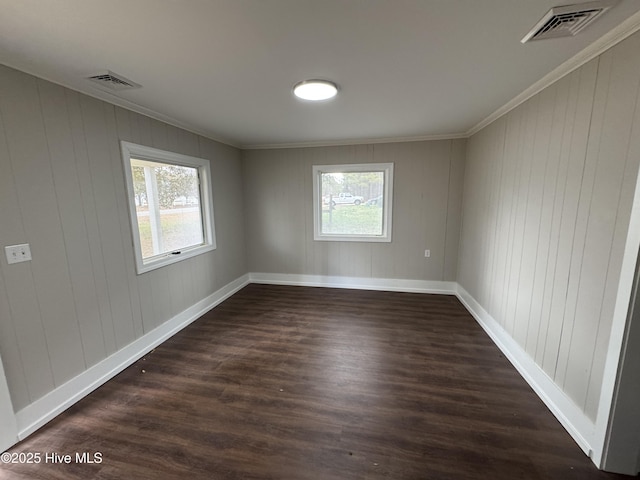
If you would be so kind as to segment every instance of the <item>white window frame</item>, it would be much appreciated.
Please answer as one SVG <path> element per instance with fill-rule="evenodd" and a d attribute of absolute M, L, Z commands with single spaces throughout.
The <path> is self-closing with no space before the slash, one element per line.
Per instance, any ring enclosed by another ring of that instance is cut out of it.
<path fill-rule="evenodd" d="M 136 144 L 129 142 L 121 141 L 121 146 L 128 200 L 131 227 L 132 231 L 137 274 L 141 274 L 168 265 L 214 250 L 216 247 L 210 162 L 207 160 Z M 142 253 L 135 201 L 135 193 L 131 165 L 131 158 L 189 167 L 198 169 L 200 193 L 200 205 L 203 228 L 203 244 L 144 259 Z"/>
<path fill-rule="evenodd" d="M 314 227 L 314 240 L 319 241 L 379 242 L 392 242 L 393 183 L 394 163 L 369 163 L 364 164 L 318 165 L 312 165 L 313 177 L 313 205 Z M 330 234 L 322 233 L 321 223 L 322 219 L 321 176 L 326 173 L 350 173 L 353 172 L 383 172 L 384 176 L 382 234 L 378 235 L 354 234 Z"/>

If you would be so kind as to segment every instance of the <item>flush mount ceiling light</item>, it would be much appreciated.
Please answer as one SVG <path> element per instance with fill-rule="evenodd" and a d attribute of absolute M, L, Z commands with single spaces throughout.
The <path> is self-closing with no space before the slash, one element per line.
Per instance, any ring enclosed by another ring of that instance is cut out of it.
<path fill-rule="evenodd" d="M 298 83 L 294 86 L 293 91 L 295 96 L 301 99 L 311 101 L 318 101 L 327 100 L 336 96 L 338 91 L 337 85 L 332 82 L 324 80 L 312 79 L 314 80 L 306 80 Z"/>

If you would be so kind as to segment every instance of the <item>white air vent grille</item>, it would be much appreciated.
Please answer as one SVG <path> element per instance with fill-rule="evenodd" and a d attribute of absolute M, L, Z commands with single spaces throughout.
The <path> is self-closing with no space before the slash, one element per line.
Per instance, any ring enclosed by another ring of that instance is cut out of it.
<path fill-rule="evenodd" d="M 616 4 L 619 0 L 601 0 L 572 5 L 556 7 L 552 8 L 533 28 L 521 41 L 523 43 L 534 40 L 573 36 L 575 35 Z"/>
<path fill-rule="evenodd" d="M 118 91 L 130 89 L 140 88 L 140 85 L 118 74 L 116 74 L 110 71 L 106 71 L 86 78 L 99 85 L 108 89 Z"/>

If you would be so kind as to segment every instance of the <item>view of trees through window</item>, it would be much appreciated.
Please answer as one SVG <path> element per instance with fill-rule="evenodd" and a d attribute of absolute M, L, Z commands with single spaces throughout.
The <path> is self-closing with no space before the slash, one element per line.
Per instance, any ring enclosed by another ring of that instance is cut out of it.
<path fill-rule="evenodd" d="M 176 251 L 203 243 L 203 228 L 201 212 L 198 173 L 197 168 L 131 158 L 131 165 L 137 220 L 143 258 L 145 258 Z"/>

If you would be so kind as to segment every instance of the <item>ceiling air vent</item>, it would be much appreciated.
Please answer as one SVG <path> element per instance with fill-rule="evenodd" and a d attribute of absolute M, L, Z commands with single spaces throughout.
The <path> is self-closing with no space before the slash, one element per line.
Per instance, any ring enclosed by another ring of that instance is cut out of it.
<path fill-rule="evenodd" d="M 140 85 L 118 74 L 116 74 L 110 71 L 106 71 L 86 78 L 87 79 L 101 86 L 110 90 L 118 91 L 130 89 L 140 88 Z"/>
<path fill-rule="evenodd" d="M 524 43 L 535 40 L 573 36 L 579 32 L 612 7 L 616 5 L 619 0 L 600 0 L 572 5 L 553 7 L 520 42 Z"/>

